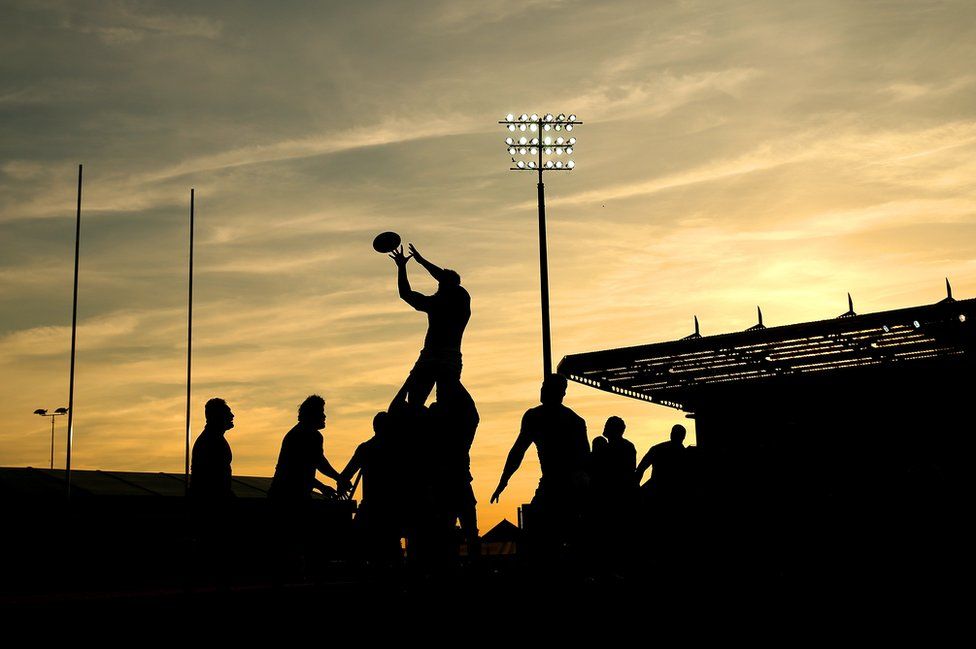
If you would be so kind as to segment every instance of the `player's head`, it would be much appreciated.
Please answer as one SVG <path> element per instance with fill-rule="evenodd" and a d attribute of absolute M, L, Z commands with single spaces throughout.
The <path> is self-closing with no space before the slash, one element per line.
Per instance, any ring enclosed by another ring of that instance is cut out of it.
<path fill-rule="evenodd" d="M 377 412 L 373 419 L 373 429 L 376 436 L 383 436 L 389 431 L 389 419 L 390 415 L 385 411 Z"/>
<path fill-rule="evenodd" d="M 234 416 L 230 408 L 222 398 L 212 398 L 205 403 L 205 415 L 207 426 L 226 431 L 234 427 L 233 421 Z"/>
<path fill-rule="evenodd" d="M 557 374 L 550 374 L 544 380 L 542 385 L 540 399 L 543 404 L 558 404 L 562 402 L 566 392 L 568 383 L 565 377 Z"/>
<path fill-rule="evenodd" d="M 318 395 L 314 394 L 307 397 L 298 408 L 298 421 L 309 425 L 318 430 L 322 429 L 325 425 L 325 421 L 326 417 L 324 409 L 325 403 L 323 398 Z"/>
<path fill-rule="evenodd" d="M 685 440 L 686 434 L 686 430 L 684 426 L 680 424 L 675 424 L 671 430 L 670 437 L 671 441 L 681 443 Z"/>
<path fill-rule="evenodd" d="M 448 289 L 460 286 L 461 282 L 460 276 L 456 271 L 449 269 L 443 269 L 438 277 L 439 289 Z"/>
<path fill-rule="evenodd" d="M 622 437 L 626 428 L 624 420 L 618 416 L 612 416 L 607 419 L 603 433 L 603 436 L 609 439 L 617 439 Z"/>

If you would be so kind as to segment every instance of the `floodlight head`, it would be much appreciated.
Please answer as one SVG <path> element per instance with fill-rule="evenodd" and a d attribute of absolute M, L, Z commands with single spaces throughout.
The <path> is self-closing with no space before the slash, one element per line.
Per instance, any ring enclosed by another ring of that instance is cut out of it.
<path fill-rule="evenodd" d="M 508 127 L 509 131 L 514 131 L 516 130 L 516 126 L 513 124 L 509 124 Z"/>
<path fill-rule="evenodd" d="M 545 116 L 544 121 L 549 122 L 553 120 L 553 116 L 551 113 L 547 113 Z"/>
<path fill-rule="evenodd" d="M 571 155 L 573 152 L 573 148 L 571 147 L 567 147 L 565 150 L 565 151 L 567 155 Z"/>
<path fill-rule="evenodd" d="M 43 416 L 47 414 L 47 410 L 45 409 L 36 409 L 33 414 Z"/>
<path fill-rule="evenodd" d="M 61 415 L 65 415 L 69 412 L 67 407 L 60 407 L 55 410 L 55 413 Z"/>
<path fill-rule="evenodd" d="M 573 129 L 573 125 L 571 124 L 567 124 L 565 128 L 566 128 L 567 131 L 572 131 Z"/>
<path fill-rule="evenodd" d="M 557 118 L 557 121 L 565 121 L 566 118 L 565 115 L 566 114 L 560 113 Z"/>
<path fill-rule="evenodd" d="M 570 137 L 568 141 L 568 142 L 570 145 L 574 145 L 576 142 L 576 138 L 574 137 Z"/>
<path fill-rule="evenodd" d="M 575 166 L 575 162 L 572 160 L 568 160 L 570 161 L 567 161 L 566 165 L 568 169 L 573 169 Z"/>
<path fill-rule="evenodd" d="M 572 121 L 576 121 L 576 115 L 574 114 L 570 114 L 568 120 L 572 122 Z"/>
<path fill-rule="evenodd" d="M 514 155 L 517 153 L 517 149 L 513 146 L 508 149 L 508 151 L 510 155 Z"/>
<path fill-rule="evenodd" d="M 506 115 L 506 121 L 510 121 L 509 122 L 514 120 L 514 114 L 510 113 Z"/>
<path fill-rule="evenodd" d="M 506 144 L 510 145 L 514 144 L 514 139 L 510 137 L 509 137 L 505 139 Z"/>
<path fill-rule="evenodd" d="M 538 121 L 538 115 L 536 114 L 532 114 L 530 118 L 532 122 L 533 121 Z"/>
<path fill-rule="evenodd" d="M 527 114 L 523 113 L 520 117 L 520 121 L 524 122 L 528 120 L 529 116 Z"/>
<path fill-rule="evenodd" d="M 526 163 L 525 162 L 520 160 L 516 164 L 517 167 L 521 169 L 522 168 L 524 168 Z"/>

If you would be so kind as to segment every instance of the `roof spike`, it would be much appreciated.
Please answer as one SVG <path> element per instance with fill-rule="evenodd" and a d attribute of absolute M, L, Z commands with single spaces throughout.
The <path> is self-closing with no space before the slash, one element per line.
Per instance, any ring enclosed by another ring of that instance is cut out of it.
<path fill-rule="evenodd" d="M 942 300 L 938 303 L 949 303 L 956 302 L 952 295 L 952 290 L 951 285 L 948 278 L 946 276 L 945 280 L 946 288 L 946 292 L 947 296 Z"/>
<path fill-rule="evenodd" d="M 847 293 L 848 303 L 848 311 L 838 316 L 838 318 L 843 318 L 852 317 L 857 315 L 854 309 L 852 297 L 850 292 Z"/>
<path fill-rule="evenodd" d="M 699 322 L 696 314 L 694 317 L 694 322 L 695 334 L 699 336 L 700 336 L 700 333 Z M 951 289 L 950 291 L 950 297 L 951 295 Z"/>
<path fill-rule="evenodd" d="M 694 333 L 691 334 L 681 339 L 685 340 L 696 339 L 701 338 L 698 319 L 696 314 L 694 317 Z"/>
<path fill-rule="evenodd" d="M 766 328 L 763 322 L 763 317 L 762 312 L 760 306 L 757 305 L 757 309 L 758 323 L 753 326 L 748 328 L 747 331 L 757 330 L 761 330 Z"/>

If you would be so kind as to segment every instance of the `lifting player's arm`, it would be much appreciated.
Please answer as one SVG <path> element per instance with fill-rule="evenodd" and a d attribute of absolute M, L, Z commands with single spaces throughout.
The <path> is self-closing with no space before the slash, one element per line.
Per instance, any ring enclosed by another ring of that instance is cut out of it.
<path fill-rule="evenodd" d="M 427 297 L 411 289 L 406 269 L 407 263 L 412 256 L 404 255 L 402 246 L 389 254 L 390 258 L 394 260 L 398 270 L 398 287 L 399 297 L 417 310 L 425 310 Z"/>
<path fill-rule="evenodd" d="M 416 259 L 429 273 L 436 281 L 441 281 L 442 277 L 443 269 L 437 266 L 422 256 L 412 243 L 409 246 L 410 256 Z"/>
<path fill-rule="evenodd" d="M 351 485 L 336 469 L 334 469 L 323 453 L 319 461 L 317 468 L 321 473 L 335 480 L 337 484 L 337 490 L 341 493 L 348 491 Z"/>
<path fill-rule="evenodd" d="M 503 472 L 501 476 L 497 487 L 490 500 L 491 503 L 497 503 L 501 494 L 507 486 L 510 478 L 518 469 L 523 459 L 526 452 L 532 443 L 531 435 L 527 430 L 525 417 L 523 416 L 521 431 L 508 455 Z"/>

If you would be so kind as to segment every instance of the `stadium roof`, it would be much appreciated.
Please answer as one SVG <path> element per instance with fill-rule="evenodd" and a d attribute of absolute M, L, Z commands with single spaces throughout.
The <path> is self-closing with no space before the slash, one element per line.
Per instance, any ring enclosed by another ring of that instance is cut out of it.
<path fill-rule="evenodd" d="M 976 324 L 976 299 L 955 301 L 950 295 L 938 304 L 861 315 L 854 314 L 853 305 L 848 312 L 834 319 L 767 328 L 760 322 L 746 331 L 703 337 L 697 332 L 681 340 L 570 355 L 563 358 L 558 367 L 559 372 L 571 380 L 609 392 L 685 410 L 692 409 L 696 398 L 704 391 L 718 390 L 725 386 L 766 385 L 783 377 L 799 378 L 816 375 L 851 376 L 859 369 L 885 367 L 921 367 L 972 360 L 973 328 Z"/>

